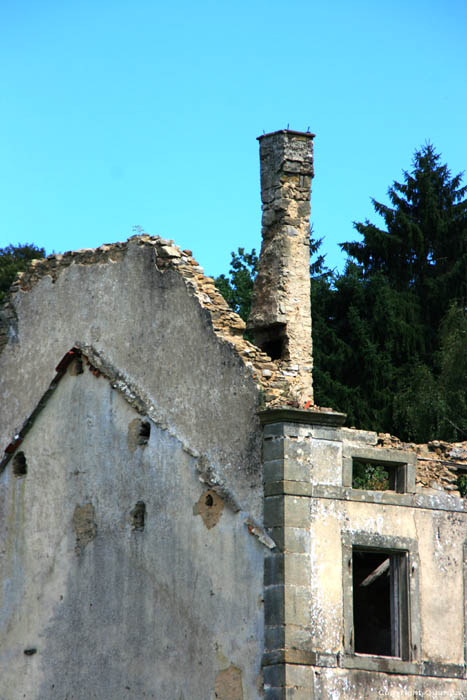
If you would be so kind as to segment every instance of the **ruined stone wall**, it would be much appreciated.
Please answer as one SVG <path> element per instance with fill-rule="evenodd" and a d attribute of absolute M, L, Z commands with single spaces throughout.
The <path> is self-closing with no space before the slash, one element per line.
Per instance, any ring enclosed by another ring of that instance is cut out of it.
<path fill-rule="evenodd" d="M 240 504 L 247 503 L 255 518 L 260 519 L 262 510 L 259 440 L 256 413 L 259 397 L 255 381 L 261 370 L 249 364 L 248 356 L 237 353 L 233 343 L 236 324 L 243 323 L 229 309 L 194 260 L 164 240 L 142 236 L 123 243 L 56 256 L 35 263 L 15 282 L 3 316 L 3 326 L 7 340 L 0 352 L 2 399 L 0 403 L 0 454 L 11 442 L 42 397 L 54 375 L 57 362 L 73 347 L 90 347 L 109 364 L 117 369 L 129 384 L 148 397 L 154 407 L 154 417 L 197 455 L 203 455 L 218 483 L 231 485 Z M 220 314 L 210 314 L 211 298 L 219 303 Z M 214 324 L 223 328 L 223 333 L 215 331 Z M 185 268 L 181 275 L 177 265 Z"/>
<path fill-rule="evenodd" d="M 208 314 L 214 331 L 218 338 L 234 348 L 240 360 L 254 380 L 259 392 L 259 400 L 262 406 L 287 405 L 303 408 L 313 406 L 308 394 L 303 391 L 302 375 L 296 365 L 275 361 L 263 350 L 243 338 L 245 323 L 228 305 L 215 286 L 214 280 L 206 275 L 189 250 L 182 250 L 170 240 L 144 234 L 139 236 L 134 236 L 127 241 L 103 245 L 95 249 L 86 249 L 59 254 L 53 254 L 44 259 L 33 261 L 27 271 L 19 274 L 12 286 L 10 295 L 0 312 L 0 354 L 8 343 L 16 344 L 18 323 L 16 306 L 22 292 L 31 292 L 40 281 L 55 284 L 68 269 L 69 273 L 92 266 L 115 265 L 124 260 L 131 245 L 133 250 L 137 247 L 151 252 L 152 264 L 156 270 L 165 273 L 175 272 L 179 274 L 189 293 Z M 142 288 L 145 280 L 140 279 Z"/>
<path fill-rule="evenodd" d="M 399 450 L 408 450 L 415 454 L 417 461 L 417 469 L 416 473 L 417 483 L 421 488 L 443 490 L 452 493 L 458 493 L 457 479 L 460 474 L 467 474 L 467 442 L 451 443 L 444 441 L 434 440 L 426 444 L 405 443 L 397 438 L 388 434 L 379 434 L 374 442 L 379 446 Z"/>
<path fill-rule="evenodd" d="M 177 272 L 186 286 L 189 294 L 195 297 L 200 306 L 207 312 L 215 334 L 224 343 L 231 347 L 253 380 L 258 391 L 257 402 L 260 408 L 284 406 L 328 412 L 332 409 L 316 407 L 303 392 L 302 376 L 297 367 L 278 360 L 273 360 L 260 348 L 244 339 L 245 323 L 228 305 L 216 288 L 213 279 L 207 276 L 188 250 L 182 250 L 170 240 L 144 235 L 134 237 L 127 242 L 104 245 L 96 249 L 88 249 L 49 256 L 45 259 L 34 261 L 26 272 L 19 274 L 11 289 L 11 294 L 0 313 L 0 366 L 2 349 L 10 342 L 10 348 L 15 348 L 18 341 L 18 320 L 16 307 L 18 298 L 24 292 L 31 292 L 41 280 L 55 284 L 59 278 L 68 268 L 84 270 L 89 266 L 113 265 L 123 261 L 130 245 L 153 252 L 152 265 L 162 273 Z M 418 455 L 417 484 L 427 488 L 441 487 L 451 491 L 456 489 L 457 472 L 454 465 L 467 463 L 467 443 L 451 444 L 440 441 L 433 441 L 427 445 L 418 445 L 402 442 L 393 436 L 373 433 L 373 444 L 396 449 L 412 450 Z M 11 434 L 21 426 L 21 416 L 16 415 L 9 432 L 7 418 L 11 421 L 12 415 L 4 401 L 3 406 L 6 411 L 5 428 L 2 436 L 4 449 Z M 86 331 L 88 342 L 92 342 L 97 330 L 91 321 Z M 47 377 L 35 379 L 32 383 L 46 387 Z M 55 324 L 55 318 L 48 319 L 44 313 L 42 326 Z M 65 352 L 72 346 L 75 335 L 70 335 L 70 346 L 61 346 Z M 34 395 L 38 401 L 40 394 L 38 390 Z M 49 336 L 46 328 L 45 339 Z"/>
<path fill-rule="evenodd" d="M 288 380 L 263 352 L 241 338 L 244 324 L 230 309 L 188 251 L 181 251 L 169 241 L 142 235 L 122 243 L 55 256 L 35 263 L 17 279 L 2 316 L 0 435 L 3 472 L 1 494 L 2 658 L 9 658 L 9 671 L 2 676 L 3 700 L 16 700 L 19 686 L 29 698 L 62 697 L 80 688 L 86 698 L 177 697 L 257 698 L 260 694 L 260 661 L 262 650 L 262 551 L 274 545 L 262 529 L 262 480 L 260 460 L 260 432 L 256 411 L 267 389 L 272 400 L 289 399 Z M 141 415 L 150 423 L 152 436 L 146 447 L 140 444 Z M 26 456 L 27 474 L 17 474 L 22 455 Z M 81 356 L 85 373 L 72 370 Z"/>

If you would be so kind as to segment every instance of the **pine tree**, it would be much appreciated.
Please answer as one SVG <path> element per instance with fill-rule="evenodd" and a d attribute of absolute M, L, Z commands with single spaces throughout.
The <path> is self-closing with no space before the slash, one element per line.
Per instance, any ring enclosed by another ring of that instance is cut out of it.
<path fill-rule="evenodd" d="M 432 145 L 428 144 L 415 153 L 412 172 L 404 172 L 404 181 L 389 188 L 389 197 L 392 207 L 373 201 L 375 210 L 383 218 L 386 228 L 382 229 L 368 221 L 354 224 L 364 240 L 342 244 L 342 248 L 350 255 L 344 274 L 336 278 L 331 304 L 333 313 L 330 323 L 335 336 L 334 345 L 324 351 L 324 369 L 333 378 L 335 407 L 347 412 L 356 426 L 395 433 L 403 438 L 423 441 L 433 438 L 462 439 L 466 418 L 466 387 L 460 384 L 456 404 L 458 410 L 454 421 L 447 391 L 447 367 L 453 367 L 451 357 L 456 356 L 456 369 L 465 365 L 467 344 L 459 341 L 462 315 L 467 300 L 467 187 L 461 187 L 461 175 L 452 178 L 446 165 L 442 165 Z M 457 320 L 457 330 L 445 320 L 453 313 Z M 349 349 L 345 361 L 337 341 Z M 321 388 L 317 382 L 318 397 Z M 458 309 L 456 316 L 451 308 Z"/>
<path fill-rule="evenodd" d="M 423 330 L 424 359 L 430 363 L 439 346 L 438 330 L 442 319 L 453 301 L 465 307 L 467 300 L 467 202 L 465 198 L 467 186 L 461 187 L 462 173 L 452 178 L 447 165 L 439 165 L 440 157 L 430 143 L 415 152 L 412 173 L 404 171 L 404 183 L 395 182 L 388 192 L 392 207 L 372 200 L 375 210 L 384 220 L 387 229 L 381 229 L 368 221 L 355 224 L 355 228 L 363 237 L 363 241 L 342 244 L 342 248 L 362 266 L 364 279 L 369 279 L 377 273 L 383 274 L 392 289 L 404 296 L 410 307 L 418 305 L 418 313 Z"/>

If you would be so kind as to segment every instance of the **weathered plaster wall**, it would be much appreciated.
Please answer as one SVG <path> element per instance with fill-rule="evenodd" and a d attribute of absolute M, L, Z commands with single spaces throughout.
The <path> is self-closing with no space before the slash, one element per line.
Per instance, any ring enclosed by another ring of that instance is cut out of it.
<path fill-rule="evenodd" d="M 91 346 L 147 396 L 155 408 L 155 418 L 195 454 L 205 456 L 208 467 L 235 493 L 240 504 L 245 503 L 256 518 L 261 519 L 260 441 L 256 411 L 258 397 L 253 368 L 248 366 L 231 344 L 215 333 L 211 314 L 202 307 L 193 287 L 174 269 L 157 265 L 157 254 L 170 255 L 170 247 L 157 244 L 146 236 L 133 239 L 126 244 L 103 246 L 101 251 L 92 251 L 38 264 L 36 269 L 46 271 L 44 276 L 34 273 L 34 268 L 24 276 L 9 305 L 9 341 L 0 353 L 0 369 L 2 396 L 0 403 L 0 454 L 4 450 L 42 396 L 53 376 L 56 364 L 72 346 Z"/>
<path fill-rule="evenodd" d="M 401 698 L 465 698 L 467 691 L 467 681 L 465 676 L 467 619 L 466 574 L 467 508 L 463 499 L 436 489 L 425 489 L 415 485 L 416 457 L 412 451 L 379 447 L 374 433 L 338 428 L 338 416 L 316 414 L 307 418 L 306 412 L 271 410 L 263 413 L 264 431 L 265 525 L 278 547 L 265 556 L 265 642 L 264 671 L 266 698 L 273 700 L 288 697 L 343 700 L 380 697 Z M 408 608 L 407 633 L 400 631 L 410 647 L 403 658 L 354 653 L 353 642 L 352 546 L 384 551 L 408 552 L 407 591 Z M 407 462 L 406 492 L 359 490 L 347 485 L 351 455 L 388 464 Z"/>
<path fill-rule="evenodd" d="M 341 669 L 324 669 L 319 669 L 314 673 L 313 700 L 318 699 L 346 700 L 351 697 L 360 700 L 378 700 L 383 697 L 392 700 L 465 700 L 465 689 L 458 680 L 444 680 L 432 678 L 375 673 L 364 671 L 353 671 Z"/>
<path fill-rule="evenodd" d="M 464 664 L 463 546 L 467 535 L 467 514 L 436 510 L 327 499 L 311 500 L 311 520 L 312 620 L 314 648 L 323 651 L 336 652 L 341 649 L 343 630 L 342 566 L 348 565 L 342 558 L 342 534 L 363 532 L 396 540 L 411 539 L 418 542 L 419 567 L 419 623 L 421 627 L 421 659 L 443 663 Z"/>
<path fill-rule="evenodd" d="M 255 700 L 260 696 L 260 666 L 262 646 L 262 580 L 263 544 L 249 534 L 242 515 L 199 480 L 199 460 L 167 429 L 150 421 L 150 434 L 146 446 L 139 441 L 138 422 L 143 419 L 103 375 L 85 365 L 82 374 L 73 362 L 20 446 L 27 462 L 27 475 L 14 477 L 12 458 L 0 476 L 0 659 L 2 700 L 72 700 L 147 698 L 186 700 L 205 698 Z M 135 507 L 145 503 L 144 530 L 135 515 Z M 179 392 L 182 396 L 189 380 L 181 376 Z M 143 367 L 149 383 L 150 367 Z M 50 332 L 58 343 L 56 330 Z"/>

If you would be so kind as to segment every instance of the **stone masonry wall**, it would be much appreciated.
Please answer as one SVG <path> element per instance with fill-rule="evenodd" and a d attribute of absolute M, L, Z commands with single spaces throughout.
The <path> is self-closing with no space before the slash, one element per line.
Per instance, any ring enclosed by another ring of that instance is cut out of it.
<path fill-rule="evenodd" d="M 299 392 L 302 398 L 312 401 L 312 351 L 309 266 L 310 262 L 309 238 L 310 232 L 310 191 L 313 174 L 313 134 L 288 131 L 280 131 L 259 137 L 260 145 L 262 214 L 262 244 L 248 328 L 252 331 L 256 344 L 271 355 L 285 371 L 296 372 L 300 379 Z"/>
<path fill-rule="evenodd" d="M 456 492 L 458 487 L 456 482 L 459 474 L 463 473 L 467 475 L 467 441 L 456 443 L 450 443 L 438 440 L 431 441 L 426 444 L 404 443 L 397 438 L 388 434 L 379 434 L 377 440 L 378 446 L 395 449 L 407 450 L 415 452 L 417 459 L 416 481 L 418 486 L 422 487 L 450 492 Z"/>

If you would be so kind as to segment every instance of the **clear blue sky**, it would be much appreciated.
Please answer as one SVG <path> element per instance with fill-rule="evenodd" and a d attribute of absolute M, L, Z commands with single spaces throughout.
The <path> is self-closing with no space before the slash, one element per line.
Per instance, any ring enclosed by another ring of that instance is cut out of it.
<path fill-rule="evenodd" d="M 127 239 L 135 225 L 191 249 L 206 272 L 215 275 L 228 270 L 231 249 L 260 246 L 260 219 L 258 134 L 287 127 L 316 132 L 312 214 L 315 235 L 323 238 L 329 266 L 343 266 L 337 243 L 357 238 L 351 222 L 373 216 L 370 197 L 385 201 L 388 186 L 410 166 L 414 150 L 430 139 L 455 174 L 467 164 L 467 4 L 464 0 L 344 1 L 260 0 L 165 2 L 153 0 L 2 0 L 0 7 L 1 110 L 0 117 L 0 245 L 31 242 L 57 252 Z"/>

